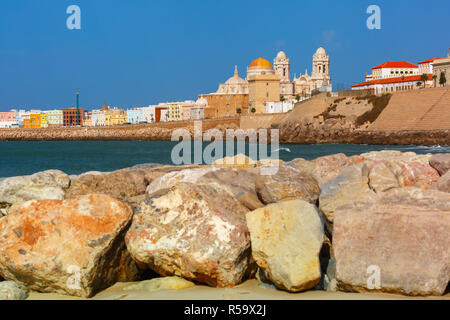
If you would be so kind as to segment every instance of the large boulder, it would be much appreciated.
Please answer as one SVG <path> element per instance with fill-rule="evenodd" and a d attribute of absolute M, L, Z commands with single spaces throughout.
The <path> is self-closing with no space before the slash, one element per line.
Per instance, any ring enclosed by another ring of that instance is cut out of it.
<path fill-rule="evenodd" d="M 128 168 L 108 173 L 96 172 L 90 172 L 79 175 L 76 179 L 73 179 L 70 187 L 66 194 L 66 198 L 72 198 L 80 195 L 97 194 L 105 194 L 120 200 L 125 201 L 136 196 L 142 195 L 146 193 L 147 186 L 155 180 L 169 173 L 198 167 L 198 165 L 176 166 L 157 166 L 155 167 L 151 166 L 140 168 Z"/>
<path fill-rule="evenodd" d="M 450 194 L 450 171 L 449 171 L 439 179 L 438 184 L 438 189 L 441 191 L 445 192 L 449 192 Z"/>
<path fill-rule="evenodd" d="M 146 172 L 143 170 L 123 170 L 110 173 L 102 174 L 85 174 L 78 177 L 78 179 L 74 180 L 66 194 L 66 198 L 70 199 L 81 195 L 96 194 L 105 194 L 120 200 L 125 200 L 137 195 L 144 194 L 148 183 L 145 176 Z"/>
<path fill-rule="evenodd" d="M 297 199 L 270 205 L 247 214 L 247 223 L 250 233 L 253 257 L 266 278 L 275 284 L 278 288 L 293 292 L 297 292 L 310 289 L 317 285 L 321 277 L 319 255 L 324 239 L 324 227 L 318 209 L 310 203 Z"/>
<path fill-rule="evenodd" d="M 377 193 L 384 192 L 390 189 L 400 187 L 400 185 L 396 176 L 389 166 L 386 163 L 381 162 L 375 163 L 370 166 L 370 172 L 368 176 L 369 180 L 369 187 Z"/>
<path fill-rule="evenodd" d="M 6 279 L 27 285 L 31 289 L 43 292 L 55 292 L 84 297 L 90 297 L 96 292 L 119 281 L 131 281 L 138 278 L 139 272 L 127 251 L 123 239 L 132 217 L 132 210 L 121 202 L 108 196 L 96 194 L 67 200 L 36 200 L 27 202 L 12 209 L 8 216 L 0 219 L 0 235 L 1 239 L 0 254 L 0 275 Z"/>
<path fill-rule="evenodd" d="M 357 164 L 343 169 L 338 176 L 323 185 L 321 189 L 321 193 L 319 199 L 319 205 L 320 209 L 326 217 L 328 222 L 333 223 L 335 210 L 341 206 L 351 202 L 364 200 L 375 199 L 377 195 L 369 186 L 369 168 L 364 164 Z"/>
<path fill-rule="evenodd" d="M 61 171 L 57 170 L 49 170 L 47 171 L 39 172 L 32 175 L 7 178 L 0 181 L 0 203 L 11 205 L 14 204 L 19 204 L 31 200 L 53 199 L 58 200 L 64 199 L 65 193 L 70 184 L 70 179 L 68 175 Z"/>
<path fill-rule="evenodd" d="M 213 172 L 219 170 L 219 168 L 209 167 L 202 167 L 204 168 L 185 169 L 185 170 L 170 172 L 154 180 L 150 183 L 146 189 L 146 193 L 150 195 L 160 190 L 170 188 L 175 185 L 182 182 L 192 183 L 196 183 L 201 177 L 210 172 Z"/>
<path fill-rule="evenodd" d="M 301 171 L 290 165 L 281 165 L 278 169 L 277 173 L 272 175 L 259 175 L 256 184 L 256 190 L 260 198 L 266 204 L 276 203 L 284 200 L 301 199 L 311 203 L 315 204 L 320 194 L 320 189 L 318 183 L 311 174 Z"/>
<path fill-rule="evenodd" d="M 341 170 L 347 167 L 357 164 L 361 163 L 363 159 L 359 156 L 355 156 L 349 157 L 343 154 L 335 154 L 331 155 L 318 158 L 312 161 L 314 165 L 314 174 L 318 181 L 320 186 L 321 186 L 335 177 L 340 174 Z"/>
<path fill-rule="evenodd" d="M 321 187 L 326 183 L 340 174 L 341 170 L 349 166 L 354 165 L 360 163 L 364 160 L 362 157 L 358 156 L 347 157 L 345 154 L 335 154 L 321 157 L 320 157 L 311 161 L 299 158 L 300 159 L 295 159 L 285 164 L 295 167 L 299 171 L 308 173 L 313 175 L 313 176 L 317 181 L 320 187 Z"/>
<path fill-rule="evenodd" d="M 259 168 L 251 168 L 246 170 L 240 169 L 227 169 L 222 169 L 211 171 L 198 179 L 197 184 L 204 184 L 215 185 L 224 189 L 230 195 L 239 201 L 243 205 L 250 210 L 253 210 L 264 206 L 264 205 L 259 198 L 256 191 L 256 185 L 259 174 Z"/>
<path fill-rule="evenodd" d="M 435 187 L 439 178 L 439 173 L 434 168 L 430 166 L 429 161 L 432 156 L 431 154 L 423 155 L 418 155 L 413 152 L 407 152 L 403 153 L 399 151 L 387 150 L 383 151 L 377 151 L 360 155 L 365 159 L 365 163 L 370 167 L 374 164 L 379 163 L 383 163 L 393 172 L 396 177 L 400 187 L 405 187 L 414 186 L 424 188 Z"/>
<path fill-rule="evenodd" d="M 450 154 L 435 154 L 430 158 L 429 162 L 432 167 L 438 171 L 441 176 L 445 175 L 450 169 Z"/>
<path fill-rule="evenodd" d="M 248 210 L 224 190 L 213 185 L 196 185 L 189 183 L 179 183 L 171 188 L 162 190 L 136 207 L 132 224 L 125 238 L 128 250 L 136 261 L 142 266 L 146 266 L 163 276 L 177 276 L 216 287 L 229 287 L 240 283 L 246 275 L 250 264 L 250 241 L 245 216 Z"/>
<path fill-rule="evenodd" d="M 334 221 L 333 246 L 336 262 L 336 279 L 341 290 L 361 292 L 368 291 L 377 291 L 409 295 L 442 295 L 447 287 L 450 276 L 450 194 L 428 189 L 424 190 L 416 188 L 397 188 L 386 192 L 376 203 L 353 202 L 336 210 Z"/>
<path fill-rule="evenodd" d="M 250 158 L 243 154 L 238 154 L 234 156 L 224 157 L 223 159 L 219 159 L 213 162 L 211 166 L 222 168 L 237 168 L 244 169 L 256 167 L 258 164 L 258 162 Z"/>
<path fill-rule="evenodd" d="M 22 285 L 12 281 L 3 281 L 5 282 L 0 282 L 0 301 L 5 300 L 23 300 L 27 299 L 29 291 L 28 288 Z"/>

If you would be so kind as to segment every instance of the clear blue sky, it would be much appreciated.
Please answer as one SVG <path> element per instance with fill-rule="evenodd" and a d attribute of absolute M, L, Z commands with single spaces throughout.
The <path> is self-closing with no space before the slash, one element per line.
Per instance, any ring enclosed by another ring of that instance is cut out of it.
<path fill-rule="evenodd" d="M 245 77 L 245 69 L 253 59 L 261 56 L 272 62 L 278 50 L 284 50 L 290 59 L 292 76 L 311 68 L 312 54 L 322 44 L 330 55 L 333 86 L 337 87 L 362 82 L 364 73 L 372 67 L 387 60 L 406 60 L 414 63 L 433 57 L 446 55 L 450 44 L 450 33 L 448 27 L 450 0 L 418 0 L 360 1 L 354 0 L 324 1 L 302 0 L 229 0 L 225 1 L 119 0 L 0 0 L 0 111 L 16 108 L 60 108 L 74 105 L 76 87 L 81 91 L 81 106 L 91 108 L 106 103 L 126 108 L 176 100 L 196 99 L 197 94 L 215 92 L 219 84 L 234 74 L 234 65 L 238 65 L 240 76 Z M 366 29 L 366 8 L 372 4 L 380 5 L 382 12 L 382 29 L 374 31 Z M 82 30 L 68 30 L 66 26 L 66 8 L 72 4 L 81 6 Z"/>

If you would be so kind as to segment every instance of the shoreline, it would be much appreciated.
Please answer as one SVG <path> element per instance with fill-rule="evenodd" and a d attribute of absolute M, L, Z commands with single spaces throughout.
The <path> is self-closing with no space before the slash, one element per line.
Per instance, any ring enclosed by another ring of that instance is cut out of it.
<path fill-rule="evenodd" d="M 193 137 L 193 123 L 168 123 L 163 125 L 142 125 L 115 127 L 44 128 L 30 129 L 0 129 L 0 142 L 15 141 L 25 141 L 29 142 L 36 141 L 171 141 L 173 129 L 186 129 Z M 281 127 L 279 144 L 348 144 L 371 145 L 422 145 L 426 146 L 441 145 L 450 145 L 450 130 L 408 131 L 410 130 L 398 131 L 343 130 L 325 131 L 321 129 L 304 132 L 296 132 L 294 127 L 290 130 Z M 225 137 L 225 129 L 239 129 L 239 119 L 230 119 L 226 120 L 202 121 L 203 133 L 211 129 L 220 130 Z"/>

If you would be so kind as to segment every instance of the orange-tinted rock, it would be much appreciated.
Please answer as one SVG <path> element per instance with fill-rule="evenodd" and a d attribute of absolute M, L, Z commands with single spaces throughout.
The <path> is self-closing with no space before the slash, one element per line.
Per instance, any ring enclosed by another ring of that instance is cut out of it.
<path fill-rule="evenodd" d="M 138 270 L 126 249 L 123 237 L 132 217 L 132 211 L 127 205 L 106 195 L 89 195 L 67 200 L 50 200 L 30 201 L 12 209 L 8 216 L 0 219 L 0 275 L 7 279 L 21 283 L 34 290 L 45 292 L 55 292 L 77 296 L 90 297 L 97 291 L 120 281 L 131 281 L 138 278 Z"/>
<path fill-rule="evenodd" d="M 335 211 L 333 237 L 333 248 L 336 260 L 336 276 L 339 289 L 358 292 L 375 291 L 409 295 L 442 295 L 447 287 L 450 277 L 450 194 L 429 189 L 423 190 L 416 188 L 396 188 L 387 192 L 377 201 L 373 203 L 355 202 L 339 208 Z"/>
<path fill-rule="evenodd" d="M 211 185 L 196 185 L 189 183 L 180 183 L 171 188 L 162 190 L 151 198 L 144 201 L 136 208 L 132 224 L 126 236 L 127 247 L 134 259 L 142 265 L 146 265 L 163 276 L 177 276 L 216 287 L 227 287 L 237 285 L 242 281 L 248 270 L 250 262 L 250 241 L 245 216 L 248 210 L 221 188 Z"/>

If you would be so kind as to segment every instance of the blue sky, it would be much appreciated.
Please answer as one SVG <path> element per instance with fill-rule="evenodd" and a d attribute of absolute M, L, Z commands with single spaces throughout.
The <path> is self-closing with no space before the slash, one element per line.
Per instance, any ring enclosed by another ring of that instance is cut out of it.
<path fill-rule="evenodd" d="M 406 60 L 414 63 L 433 57 L 446 55 L 450 44 L 449 24 L 450 0 L 417 1 L 413 0 L 368 1 L 346 0 L 333 1 L 291 0 L 268 1 L 264 0 L 191 1 L 147 0 L 1 0 L 0 5 L 0 111 L 16 108 L 59 108 L 75 105 L 74 91 L 79 87 L 81 94 L 81 105 L 90 109 L 105 103 L 125 108 L 153 104 L 164 101 L 196 99 L 197 94 L 215 92 L 219 84 L 233 75 L 234 65 L 238 66 L 240 74 L 244 78 L 246 68 L 254 58 L 263 57 L 272 62 L 278 50 L 284 50 L 291 60 L 291 73 L 303 73 L 306 69 L 311 70 L 312 55 L 321 44 L 331 56 L 332 83 L 337 88 L 363 81 L 364 72 L 369 72 L 370 68 L 387 60 Z M 81 30 L 68 30 L 66 26 L 66 8 L 73 3 L 81 7 Z M 368 30 L 366 9 L 371 3 L 381 7 L 382 30 Z"/>

